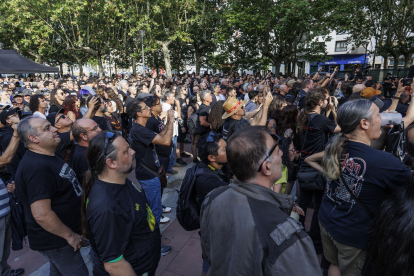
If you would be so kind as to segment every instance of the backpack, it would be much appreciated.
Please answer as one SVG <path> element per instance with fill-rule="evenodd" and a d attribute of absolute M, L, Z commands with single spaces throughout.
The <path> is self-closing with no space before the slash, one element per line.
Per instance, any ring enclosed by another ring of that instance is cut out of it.
<path fill-rule="evenodd" d="M 187 123 L 190 135 L 199 135 L 203 134 L 204 130 L 199 121 L 199 116 L 197 112 L 195 112 L 188 118 Z"/>
<path fill-rule="evenodd" d="M 199 168 L 200 164 L 198 164 L 187 170 L 186 174 L 182 182 L 177 201 L 176 215 L 179 222 L 182 227 L 187 231 L 192 231 L 200 228 L 200 208 L 196 200 L 196 193 L 195 184 L 197 176 L 205 172 L 205 169 Z"/>

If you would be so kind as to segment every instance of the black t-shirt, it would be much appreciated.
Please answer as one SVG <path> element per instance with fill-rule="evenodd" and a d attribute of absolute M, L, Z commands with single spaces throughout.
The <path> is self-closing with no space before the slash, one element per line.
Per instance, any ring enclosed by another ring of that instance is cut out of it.
<path fill-rule="evenodd" d="M 230 184 L 230 179 L 223 173 L 219 170 L 213 167 L 210 168 L 209 166 L 205 164 L 201 162 L 199 167 L 205 170 L 207 172 L 197 176 L 195 185 L 196 185 L 197 202 L 200 207 L 204 200 L 206 195 L 213 190 L 217 188 L 222 186 L 226 186 Z"/>
<path fill-rule="evenodd" d="M 72 132 L 68 131 L 70 132 L 58 133 L 58 134 L 61 140 L 55 152 L 56 155 L 63 160 L 70 152 L 72 147 L 72 142 L 70 139 L 70 133 Z"/>
<path fill-rule="evenodd" d="M 409 183 L 410 171 L 402 162 L 390 153 L 375 149 L 362 143 L 349 141 L 346 147 L 346 154 L 344 159 L 340 164 L 344 179 L 348 182 L 348 186 L 354 194 L 372 213 L 377 214 L 382 203 L 394 190 Z M 353 200 L 343 183 L 337 179 L 333 181 L 328 181 L 326 187 L 319 213 L 319 220 L 324 226 L 335 240 L 343 244 L 362 249 L 367 249 L 369 239 L 367 233 L 371 220 L 358 203 Z"/>
<path fill-rule="evenodd" d="M 81 234 L 81 203 L 82 187 L 78 180 L 74 171 L 60 157 L 40 154 L 28 150 L 22 160 L 16 173 L 15 178 L 17 194 L 24 208 L 25 218 L 27 225 L 30 248 L 34 250 L 47 250 L 59 248 L 68 244 L 66 240 L 43 229 L 35 220 L 31 211 L 30 205 L 38 200 L 47 199 L 51 199 L 51 208 L 62 222 L 66 226 L 76 233 Z"/>
<path fill-rule="evenodd" d="M 158 118 L 158 119 L 153 116 L 149 118 L 146 124 L 146 128 L 147 128 L 159 134 L 165 127 L 165 126 L 162 120 Z M 171 142 L 169 146 L 157 145 L 155 145 L 155 147 L 157 154 L 161 156 L 168 157 L 171 155 L 172 149 L 172 144 Z"/>
<path fill-rule="evenodd" d="M 91 119 L 93 120 L 98 124 L 101 129 L 101 130 L 105 131 L 112 130 L 112 128 L 109 122 L 105 117 L 106 116 L 101 117 L 97 116 L 95 116 Z"/>
<path fill-rule="evenodd" d="M 125 185 L 108 183 L 95 178 L 95 180 L 88 197 L 86 215 L 87 230 L 90 242 L 95 254 L 95 264 L 93 272 L 94 275 L 109 275 L 105 270 L 104 263 L 124 259 L 129 262 L 137 275 L 154 275 L 161 255 L 161 237 L 159 227 L 146 199 L 145 195 L 127 178 Z"/>
<path fill-rule="evenodd" d="M 397 112 L 402 114 L 403 118 L 405 116 L 408 109 L 408 105 L 403 104 L 399 102 L 397 105 L 396 110 Z M 390 107 L 392 103 L 392 99 L 390 98 L 384 98 L 386 99 L 381 99 L 381 100 L 384 104 L 385 105 L 381 108 L 380 112 L 382 112 L 386 110 Z"/>
<path fill-rule="evenodd" d="M 129 103 L 133 102 L 133 101 L 137 100 L 137 99 L 130 96 L 125 100 L 125 107 L 127 107 Z"/>
<path fill-rule="evenodd" d="M 385 77 L 383 80 L 384 82 L 384 86 L 383 84 L 384 89 L 389 89 L 390 88 L 392 84 L 391 85 L 391 78 L 389 78 Z M 385 81 L 390 81 L 389 83 L 385 83 Z"/>
<path fill-rule="evenodd" d="M 197 113 L 199 117 L 204 116 L 206 117 L 206 121 L 208 122 L 208 119 L 211 107 L 204 104 L 201 104 L 197 112 Z M 204 130 L 203 134 L 204 133 L 206 133 L 210 131 L 210 127 L 206 127 L 202 126 L 202 127 Z"/>
<path fill-rule="evenodd" d="M 50 114 L 51 113 L 58 112 L 59 110 L 59 109 L 56 105 L 52 105 L 49 109 L 48 113 Z"/>
<path fill-rule="evenodd" d="M 306 96 L 303 96 L 299 101 L 298 107 L 300 111 L 301 110 L 305 108 L 306 98 Z"/>
<path fill-rule="evenodd" d="M 334 133 L 336 127 L 336 123 L 330 120 L 325 116 L 318 114 L 312 120 L 309 125 L 309 130 L 307 130 L 308 125 L 308 121 L 305 122 L 305 126 L 300 136 L 301 140 L 301 146 L 303 145 L 301 150 L 302 154 L 301 155 L 302 165 L 304 166 L 308 165 L 302 161 L 307 157 L 311 155 L 325 150 L 325 146 L 329 139 L 329 135 Z M 305 134 L 306 135 L 306 139 L 304 142 Z M 308 131 L 307 135 L 305 133 Z"/>
<path fill-rule="evenodd" d="M 181 114 L 181 118 L 184 120 L 186 120 L 187 116 L 187 109 L 188 109 L 186 100 L 181 98 L 178 99 L 178 100 L 180 104 Z"/>
<path fill-rule="evenodd" d="M 235 121 L 236 121 L 236 120 L 230 117 L 228 118 L 223 122 L 223 127 L 222 125 L 223 131 L 222 130 L 223 138 L 226 142 L 228 138 L 229 137 L 227 137 L 229 129 L 230 129 L 231 124 Z"/>
<path fill-rule="evenodd" d="M 137 123 L 135 123 L 131 129 L 130 135 L 131 139 L 131 144 L 132 148 L 135 152 L 136 163 L 136 167 L 135 171 L 137 180 L 146 180 L 153 179 L 157 177 L 153 172 L 157 172 L 158 170 L 153 154 L 153 150 L 154 148 L 152 142 L 155 137 L 156 137 L 157 133 Z M 151 170 L 154 171 L 152 172 L 150 171 L 142 165 L 142 163 Z"/>
<path fill-rule="evenodd" d="M 12 173 L 14 176 L 23 157 L 27 150 L 27 149 L 21 141 L 20 140 L 16 153 L 13 158 L 11 162 L 12 163 L 6 164 L 6 166 L 7 172 Z M 0 135 L 2 151 L 5 151 L 9 145 L 13 135 L 14 131 L 14 129 L 10 126 L 4 126 L 0 131 Z"/>
<path fill-rule="evenodd" d="M 88 159 L 87 161 L 86 153 L 87 147 L 85 147 L 77 145 L 77 147 L 75 148 L 73 156 L 70 161 L 69 164 L 73 169 L 79 181 L 82 182 L 83 180 L 84 173 L 88 170 L 89 166 Z"/>

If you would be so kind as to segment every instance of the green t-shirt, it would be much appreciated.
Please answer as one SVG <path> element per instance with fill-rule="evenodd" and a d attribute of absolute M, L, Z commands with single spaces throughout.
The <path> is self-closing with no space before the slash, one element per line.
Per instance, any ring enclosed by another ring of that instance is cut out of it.
<path fill-rule="evenodd" d="M 285 194 L 284 193 L 286 186 L 286 185 L 288 181 L 288 168 L 284 165 L 282 163 L 282 177 L 274 184 L 282 184 L 281 194 Z"/>

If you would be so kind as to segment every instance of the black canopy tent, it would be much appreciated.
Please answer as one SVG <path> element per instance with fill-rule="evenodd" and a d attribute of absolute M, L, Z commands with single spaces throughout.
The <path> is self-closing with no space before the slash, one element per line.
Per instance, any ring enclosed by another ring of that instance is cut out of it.
<path fill-rule="evenodd" d="M 59 73 L 59 67 L 52 67 L 40 64 L 33 61 L 24 57 L 13 50 L 0 50 L 0 74 L 15 74 L 38 73 Z"/>

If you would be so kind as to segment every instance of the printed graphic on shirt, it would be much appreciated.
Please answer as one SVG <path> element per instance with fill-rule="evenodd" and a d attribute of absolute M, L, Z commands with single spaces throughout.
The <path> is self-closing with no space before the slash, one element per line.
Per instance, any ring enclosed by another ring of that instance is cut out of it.
<path fill-rule="evenodd" d="M 156 223 L 156 221 L 151 209 L 150 208 L 148 204 L 146 204 L 147 212 L 147 220 L 150 228 L 153 233 Z"/>
<path fill-rule="evenodd" d="M 138 192 L 141 192 L 136 185 L 132 182 L 131 181 L 132 184 Z"/>
<path fill-rule="evenodd" d="M 62 178 L 66 178 L 67 179 L 71 182 L 76 193 L 79 198 L 82 194 L 82 188 L 78 180 L 74 171 L 69 166 L 67 163 L 65 163 L 62 168 L 59 174 Z"/>
<path fill-rule="evenodd" d="M 135 210 L 138 211 L 139 211 L 139 204 L 135 203 Z"/>
<path fill-rule="evenodd" d="M 327 193 L 327 197 L 333 201 L 335 205 L 340 205 L 348 203 L 351 203 L 349 210 L 356 204 L 355 200 L 353 199 L 344 185 L 348 185 L 349 188 L 357 198 L 358 198 L 363 186 L 365 171 L 366 173 L 366 163 L 363 159 L 359 158 L 349 158 L 349 154 L 346 154 L 344 161 L 341 164 L 341 172 L 344 178 L 347 183 L 343 183 L 341 179 L 338 180 L 339 184 L 335 190 L 333 190 L 330 182 L 326 185 Z"/>

